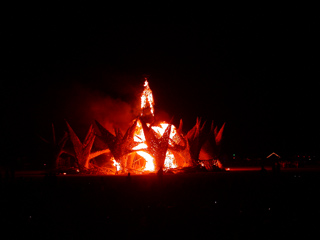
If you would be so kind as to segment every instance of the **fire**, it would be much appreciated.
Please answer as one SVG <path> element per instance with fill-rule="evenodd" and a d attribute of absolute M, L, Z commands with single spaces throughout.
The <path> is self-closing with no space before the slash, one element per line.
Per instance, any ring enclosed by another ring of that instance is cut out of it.
<path fill-rule="evenodd" d="M 92 124 L 85 139 L 82 143 L 67 121 L 68 132 L 58 145 L 56 150 L 59 152 L 54 169 L 57 169 L 58 162 L 61 157 L 61 153 L 65 151 L 64 144 L 68 137 L 71 140 L 75 154 L 75 163 L 78 168 L 77 172 L 104 172 L 108 173 L 112 172 L 131 173 L 140 173 L 146 171 L 158 171 L 159 176 L 165 170 L 177 168 L 171 172 L 179 172 L 184 171 L 184 167 L 193 167 L 197 168 L 201 165 L 211 172 L 217 168 L 222 169 L 223 167 L 218 158 L 219 157 L 220 145 L 225 124 L 219 129 L 212 124 L 209 132 L 204 130 L 205 123 L 201 124 L 201 119 L 197 118 L 196 125 L 183 136 L 182 131 L 183 123 L 181 119 L 177 129 L 173 124 L 165 122 L 158 122 L 154 113 L 154 99 L 147 80 L 145 77 L 144 88 L 141 97 L 141 113 L 134 119 L 124 135 L 119 128 L 114 128 L 114 134 L 112 133 L 95 120 L 95 129 Z M 110 153 L 112 157 L 105 166 L 100 166 L 90 160 L 104 153 Z M 92 152 L 94 140 L 98 138 L 106 145 L 104 149 Z M 114 164 L 111 168 L 109 163 Z"/>
<path fill-rule="evenodd" d="M 115 166 L 117 171 L 121 170 L 120 169 L 120 165 L 112 156 L 111 160 L 113 161 L 113 166 Z"/>
<path fill-rule="evenodd" d="M 162 136 L 164 133 L 169 124 L 165 122 L 163 122 L 159 124 L 161 126 L 152 126 L 152 129 L 156 131 L 159 135 L 160 136 Z M 176 133 L 176 129 L 174 125 L 173 124 L 171 130 L 170 135 L 170 139 L 174 139 L 175 136 L 177 132 Z"/>
<path fill-rule="evenodd" d="M 166 122 L 161 122 L 156 124 L 154 113 L 154 101 L 151 89 L 150 88 L 147 80 L 145 78 L 144 89 L 141 96 L 141 114 L 138 118 L 134 120 L 134 128 L 124 135 L 133 134 L 133 141 L 126 146 L 131 146 L 129 151 L 127 160 L 123 160 L 123 155 L 119 155 L 117 159 L 112 158 L 113 164 L 116 167 L 117 171 L 126 171 L 132 169 L 140 172 L 149 171 L 153 172 L 157 170 L 177 168 L 179 166 L 189 166 L 197 163 L 197 162 L 198 156 L 193 157 L 189 151 L 193 150 L 192 153 L 199 153 L 197 142 L 201 136 L 204 124 L 201 128 L 200 126 L 200 122 L 197 118 L 197 123 L 194 128 L 189 131 L 186 136 L 183 136 L 181 132 L 182 126 L 182 121 L 180 121 L 179 130 L 173 125 Z M 210 132 L 214 134 L 215 141 L 219 144 L 224 126 L 218 132 L 217 128 L 214 129 L 212 124 Z M 205 164 L 209 165 L 209 169 L 213 163 L 207 161 L 208 162 L 198 162 L 198 163 L 207 168 Z M 149 134 L 146 139 L 145 130 Z M 191 148 L 189 144 L 191 144 L 193 148 Z M 121 137 L 119 141 L 121 143 Z M 222 168 L 222 166 L 217 167 Z"/>
<path fill-rule="evenodd" d="M 165 168 L 176 168 L 177 166 L 175 163 L 175 159 L 173 154 L 169 149 L 166 154 L 165 165 L 164 163 Z M 158 125 L 160 126 L 152 126 L 152 129 L 156 131 L 159 135 L 160 138 L 164 133 L 169 124 L 164 122 L 163 122 Z M 174 125 L 172 125 L 170 133 L 170 139 L 174 139 L 176 135 L 176 129 Z M 173 146 L 173 143 L 171 142 L 169 142 L 169 145 Z"/>
<path fill-rule="evenodd" d="M 140 143 L 135 147 L 131 149 L 136 150 L 142 150 L 136 152 L 138 155 L 145 159 L 146 163 L 145 166 L 144 171 L 153 171 L 155 170 L 154 159 L 150 154 L 145 151 L 146 150 L 148 146 L 147 147 L 145 136 L 144 136 L 141 123 L 138 121 L 136 130 L 134 138 L 134 141 Z M 177 166 L 175 163 L 175 159 L 173 154 L 169 149 L 166 154 L 165 165 L 164 163 L 165 168 L 176 168 Z M 165 130 L 169 124 L 164 122 L 163 122 L 156 126 L 152 126 L 151 128 L 157 133 L 159 138 L 163 135 Z M 170 134 L 170 138 L 172 139 L 175 137 L 176 131 L 176 127 L 172 126 Z M 169 145 L 171 144 L 173 143 L 169 143 Z"/>
<path fill-rule="evenodd" d="M 149 153 L 142 151 L 138 151 L 137 154 L 144 158 L 146 161 L 146 162 L 145 166 L 143 170 L 146 171 L 155 171 L 155 168 L 154 159 Z"/>
<path fill-rule="evenodd" d="M 144 87 L 145 87 L 141 97 L 141 109 L 150 108 L 150 111 L 153 116 L 154 116 L 154 104 L 153 95 L 148 83 L 147 79 L 145 79 Z M 143 115 L 143 112 L 140 114 Z"/>
<path fill-rule="evenodd" d="M 148 153 L 142 149 L 146 149 L 148 147 L 146 143 L 145 143 L 146 141 L 140 121 L 138 121 L 134 137 L 134 141 L 140 143 L 135 147 L 131 149 L 136 150 L 143 150 L 141 151 L 137 151 L 136 153 L 143 158 L 144 158 L 146 162 L 144 170 L 150 171 L 154 171 L 155 170 L 154 161 L 153 157 Z"/>
<path fill-rule="evenodd" d="M 173 154 L 172 154 L 170 150 L 168 150 L 166 154 L 166 157 L 164 165 L 167 168 L 175 168 L 178 166 L 175 163 L 175 159 Z"/>
<path fill-rule="evenodd" d="M 145 171 L 155 171 L 155 162 L 154 164 L 155 159 L 146 151 L 147 147 L 146 140 L 142 127 L 140 120 L 137 123 L 134 139 L 135 142 L 140 143 L 131 150 L 141 150 L 135 152 L 145 160 L 145 165 L 143 169 Z M 154 115 L 154 101 L 151 89 L 150 88 L 147 79 L 145 79 L 144 90 L 141 96 L 141 111 L 142 109 L 141 116 L 145 115 L 143 109 L 149 109 L 153 117 Z M 164 166 L 166 168 L 175 168 L 177 167 L 173 153 L 168 150 L 166 156 Z M 161 138 L 169 124 L 165 122 L 161 122 L 159 125 L 150 127 L 157 133 L 157 138 Z M 176 128 L 172 125 L 170 135 L 170 139 L 174 139 L 176 133 Z M 147 122 L 148 127 L 151 125 Z M 170 145 L 174 144 L 169 142 L 169 146 Z"/>

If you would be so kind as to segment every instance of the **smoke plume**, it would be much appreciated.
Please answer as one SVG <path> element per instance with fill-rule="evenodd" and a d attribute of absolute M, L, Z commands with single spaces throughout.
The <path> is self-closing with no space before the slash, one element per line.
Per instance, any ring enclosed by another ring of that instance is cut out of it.
<path fill-rule="evenodd" d="M 124 131 L 128 128 L 132 120 L 138 115 L 140 110 L 139 105 L 134 101 L 130 103 L 123 100 L 119 97 L 118 98 L 107 95 L 101 91 L 88 88 L 80 84 L 74 84 L 69 87 L 61 91 L 59 95 L 60 106 L 56 109 L 60 109 L 58 114 L 69 122 L 76 132 L 80 132 L 79 135 L 85 135 L 89 126 L 95 120 L 99 121 L 102 125 L 112 132 L 114 127 L 119 128 Z"/>

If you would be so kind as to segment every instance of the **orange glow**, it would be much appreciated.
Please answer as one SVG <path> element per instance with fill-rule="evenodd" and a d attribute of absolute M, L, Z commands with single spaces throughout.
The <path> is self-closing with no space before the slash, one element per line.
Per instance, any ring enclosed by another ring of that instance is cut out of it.
<path fill-rule="evenodd" d="M 158 125 L 160 126 L 152 126 L 152 129 L 160 135 L 158 136 L 162 136 L 164 133 L 166 129 L 169 125 L 169 124 L 165 122 L 162 122 Z M 170 134 L 170 138 L 173 139 L 177 132 L 176 131 L 176 127 L 173 125 L 172 125 Z"/>
<path fill-rule="evenodd" d="M 155 171 L 155 159 L 147 151 L 148 145 L 147 147 L 146 140 L 142 127 L 141 121 L 138 121 L 137 124 L 134 137 L 134 141 L 139 144 L 131 150 L 141 150 L 136 152 L 140 156 L 146 161 L 143 170 L 146 171 Z M 145 77 L 144 88 L 143 92 L 141 96 L 141 110 L 145 109 L 150 108 L 150 112 L 154 117 L 154 102 L 153 95 L 148 83 L 147 79 Z M 174 155 L 170 150 L 167 150 L 164 166 L 166 168 L 175 168 L 177 167 Z M 165 122 L 161 122 L 159 125 L 150 127 L 157 133 L 156 137 L 160 139 L 163 135 L 165 131 L 169 124 Z M 172 125 L 171 129 L 170 136 L 169 146 L 173 146 L 174 142 L 174 138 L 177 132 L 176 127 Z M 145 112 L 141 111 L 141 116 L 143 116 Z M 150 125 L 147 123 L 148 127 Z"/>
<path fill-rule="evenodd" d="M 175 168 L 177 167 L 175 163 L 175 159 L 173 154 L 169 149 L 166 154 L 165 164 L 164 162 L 165 169 L 166 168 Z M 158 125 L 160 126 L 152 126 L 152 129 L 159 134 L 159 137 L 161 137 L 164 133 L 169 124 L 165 122 L 163 122 Z M 172 125 L 170 133 L 170 139 L 174 139 L 175 136 L 177 132 L 176 133 L 176 129 L 174 125 Z M 169 143 L 169 145 L 173 146 L 173 144 L 170 140 Z"/>
<path fill-rule="evenodd" d="M 155 169 L 154 158 L 148 153 L 144 151 L 138 151 L 137 154 L 138 154 L 146 160 L 146 162 L 145 166 L 143 170 L 146 171 L 155 171 Z"/>
<path fill-rule="evenodd" d="M 144 169 L 142 170 L 149 171 L 153 171 L 155 170 L 154 161 L 153 163 L 154 158 L 148 153 L 145 151 L 144 150 L 147 149 L 148 145 L 147 147 L 146 141 L 142 127 L 140 120 L 139 122 L 138 120 L 134 137 L 134 141 L 140 144 L 132 148 L 134 150 L 143 150 L 141 151 L 137 151 L 136 153 L 140 156 L 145 159 L 146 163 Z"/>
<path fill-rule="evenodd" d="M 113 166 L 115 166 L 117 171 L 121 170 L 120 169 L 120 163 L 118 163 L 112 156 L 111 160 L 113 161 Z"/>
<path fill-rule="evenodd" d="M 223 167 L 218 159 L 213 159 L 219 157 L 220 145 L 225 124 L 223 124 L 219 131 L 217 125 L 214 129 L 213 121 L 209 131 L 204 130 L 205 122 L 201 124 L 201 119 L 197 118 L 195 126 L 185 134 L 183 134 L 183 123 L 181 118 L 178 128 L 172 124 L 160 120 L 165 114 L 155 114 L 154 109 L 154 100 L 152 91 L 149 86 L 147 77 L 144 82 L 144 88 L 140 96 L 141 100 L 140 113 L 136 111 L 136 108 L 132 108 L 131 104 L 126 104 L 126 111 L 131 108 L 130 113 L 126 112 L 121 116 L 117 112 L 107 113 L 112 117 L 109 121 L 105 118 L 107 115 L 100 117 L 108 127 L 103 126 L 100 122 L 94 119 L 95 125 L 91 124 L 88 133 L 82 142 L 66 120 L 67 131 L 64 137 L 58 144 L 56 141 L 53 128 L 54 152 L 58 153 L 53 160 L 52 167 L 64 175 L 77 172 L 82 173 L 129 174 L 140 174 L 146 172 L 156 172 L 160 177 L 164 173 L 177 173 L 193 171 L 198 171 L 197 169 L 200 165 L 211 171 Z M 73 154 L 68 151 L 69 146 L 65 144 L 68 138 L 72 148 Z M 108 130 L 112 122 L 114 125 L 114 131 Z M 128 117 L 136 116 L 130 123 Z M 94 159 L 102 154 L 106 154 L 100 159 Z M 272 152 L 267 158 L 273 155 L 280 156 Z M 71 170 L 66 172 L 62 171 L 66 168 Z M 68 154 L 72 156 L 72 161 L 70 161 Z M 125 125 L 128 129 L 123 133 Z M 116 119 L 121 120 L 117 123 Z M 94 114 L 94 117 L 99 115 Z"/>
<path fill-rule="evenodd" d="M 153 95 L 148 83 L 147 79 L 145 79 L 144 87 L 145 87 L 141 97 L 141 109 L 148 108 L 149 106 L 151 114 L 154 116 L 154 104 Z M 143 115 L 143 113 L 140 114 Z"/>
<path fill-rule="evenodd" d="M 173 154 L 172 154 L 170 150 L 168 150 L 166 154 L 165 162 L 164 164 L 165 168 L 175 168 L 178 166 L 175 163 L 175 159 Z"/>
<path fill-rule="evenodd" d="M 142 127 L 141 123 L 139 120 L 137 123 L 134 139 L 135 142 L 139 143 L 139 144 L 131 149 L 136 150 L 142 150 L 140 151 L 135 152 L 146 161 L 143 171 L 155 171 L 155 169 L 154 158 L 145 150 L 148 148 Z M 177 167 L 173 153 L 169 150 L 168 150 L 166 154 L 166 157 L 164 167 L 167 168 L 175 168 Z M 161 138 L 169 124 L 164 122 L 162 122 L 158 126 L 154 126 L 150 127 L 159 135 L 156 137 Z M 173 125 L 170 134 L 170 138 L 173 139 L 176 134 L 176 129 Z"/>
<path fill-rule="evenodd" d="M 114 167 L 116 167 L 116 171 L 121 173 L 132 172 L 137 173 L 150 172 L 179 168 L 175 171 L 180 171 L 180 167 L 189 167 L 193 165 L 200 164 L 208 169 L 212 169 L 213 165 L 222 169 L 221 163 L 217 160 L 211 159 L 205 159 L 211 161 L 200 162 L 196 162 L 198 156 L 193 157 L 190 151 L 196 152 L 199 139 L 204 136 L 200 136 L 205 125 L 200 126 L 199 118 L 194 128 L 190 130 L 186 136 L 182 136 L 182 121 L 180 121 L 179 130 L 173 125 L 166 122 L 162 122 L 158 123 L 154 115 L 154 101 L 151 89 L 145 77 L 144 89 L 141 95 L 141 114 L 135 119 L 129 132 L 130 136 L 130 141 L 124 143 L 131 149 L 125 149 L 127 153 L 119 154 L 117 159 L 111 158 Z M 220 143 L 225 123 L 220 130 L 216 127 L 213 132 L 213 124 L 211 127 L 210 134 L 214 135 L 217 146 Z M 192 146 L 190 148 L 189 138 L 195 139 L 195 143 L 191 142 Z"/>

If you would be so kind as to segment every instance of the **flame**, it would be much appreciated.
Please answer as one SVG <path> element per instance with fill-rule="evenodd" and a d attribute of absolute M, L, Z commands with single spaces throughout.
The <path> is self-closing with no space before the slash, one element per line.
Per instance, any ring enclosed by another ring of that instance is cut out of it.
<path fill-rule="evenodd" d="M 147 146 L 141 122 L 138 120 L 136 127 L 134 137 L 134 141 L 139 144 L 131 149 L 136 151 L 136 153 L 145 160 L 144 166 L 141 166 L 143 171 L 155 171 L 155 159 L 147 151 L 148 146 Z M 141 96 L 141 116 L 145 115 L 144 109 L 150 109 L 150 113 L 154 116 L 154 102 L 152 92 L 149 86 L 147 79 L 145 77 L 144 88 L 143 92 Z M 167 150 L 164 166 L 166 168 L 176 168 L 177 166 L 175 162 L 175 158 L 173 153 L 169 150 Z M 156 137 L 161 138 L 167 128 L 169 124 L 165 122 L 161 122 L 159 125 L 151 127 L 157 134 Z M 173 146 L 173 142 L 177 132 L 175 126 L 172 125 L 170 134 L 170 138 L 169 145 Z M 120 165 L 118 169 L 118 163 L 114 162 L 114 166 L 117 166 L 117 172 L 120 168 Z M 146 126 L 150 127 L 150 124 L 148 122 Z"/>
<path fill-rule="evenodd" d="M 143 170 L 146 171 L 155 171 L 155 169 L 154 158 L 148 153 L 144 151 L 138 151 L 137 154 L 144 158 L 146 161 L 146 162 L 145 166 Z"/>
<path fill-rule="evenodd" d="M 143 130 L 142 131 L 142 126 L 140 121 L 138 121 L 137 124 L 135 133 L 134 137 L 134 141 L 139 143 L 138 145 L 131 149 L 135 150 L 138 150 L 147 149 L 147 144 L 145 143 L 146 141 Z M 136 153 L 145 159 L 146 162 L 144 170 L 150 171 L 154 171 L 155 169 L 154 163 L 154 159 L 150 154 L 145 151 L 137 151 Z"/>
<path fill-rule="evenodd" d="M 138 145 L 131 149 L 136 150 L 142 150 L 136 152 L 138 155 L 145 159 L 146 163 L 144 169 L 142 170 L 147 171 L 155 171 L 155 169 L 154 158 L 148 153 L 144 150 L 149 146 L 147 146 L 145 137 L 142 128 L 140 121 L 138 121 L 137 124 L 136 131 L 134 137 L 134 141 L 139 143 Z M 173 153 L 169 150 L 168 150 L 166 154 L 165 162 L 164 167 L 167 168 L 175 168 L 177 167 Z M 169 124 L 164 122 L 163 122 L 156 126 L 152 126 L 151 128 L 157 133 L 159 138 L 163 135 L 165 131 Z M 170 138 L 173 139 L 176 134 L 176 127 L 172 126 L 170 134 Z"/>
<path fill-rule="evenodd" d="M 178 166 L 173 162 L 175 162 L 175 158 L 173 154 L 169 149 L 166 154 L 166 156 L 164 166 L 166 168 L 175 168 Z M 169 124 L 165 122 L 162 122 L 158 125 L 160 126 L 152 126 L 152 129 L 159 134 L 159 138 L 160 137 L 162 136 L 169 125 Z M 175 138 L 177 131 L 176 132 L 176 127 L 173 125 L 172 125 L 169 137 L 173 140 Z M 169 141 L 169 145 L 173 146 L 173 142 Z"/>
<path fill-rule="evenodd" d="M 144 90 L 141 97 L 141 109 L 144 109 L 149 107 L 150 109 L 151 114 L 154 116 L 154 104 L 153 95 L 148 83 L 147 79 L 145 77 Z M 143 113 L 140 114 L 143 115 Z"/>
<path fill-rule="evenodd" d="M 177 166 L 175 162 L 175 159 L 173 153 L 172 154 L 170 150 L 168 150 L 166 154 L 165 162 L 164 164 L 165 168 L 176 168 Z"/>
<path fill-rule="evenodd" d="M 160 138 L 163 135 L 166 129 L 169 125 L 169 124 L 165 122 L 161 122 L 159 125 L 161 126 L 152 126 L 152 129 L 159 134 Z M 172 124 L 170 135 L 170 139 L 174 139 L 175 136 L 177 132 L 176 131 L 176 127 L 173 125 Z M 169 142 L 169 145 L 171 145 L 173 144 Z"/>
<path fill-rule="evenodd" d="M 113 166 L 115 166 L 117 171 L 120 171 L 120 163 L 118 163 L 112 156 L 111 160 L 113 161 Z"/>

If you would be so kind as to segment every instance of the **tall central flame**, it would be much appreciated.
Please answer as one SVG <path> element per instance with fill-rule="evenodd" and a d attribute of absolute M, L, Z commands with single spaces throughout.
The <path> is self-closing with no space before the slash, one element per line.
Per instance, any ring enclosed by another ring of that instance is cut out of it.
<path fill-rule="evenodd" d="M 144 90 L 141 97 L 141 108 L 142 110 L 148 108 L 150 108 L 150 111 L 153 116 L 154 116 L 154 104 L 153 95 L 148 83 L 147 78 L 145 78 L 144 89 Z M 143 115 L 143 112 L 140 114 Z"/>

